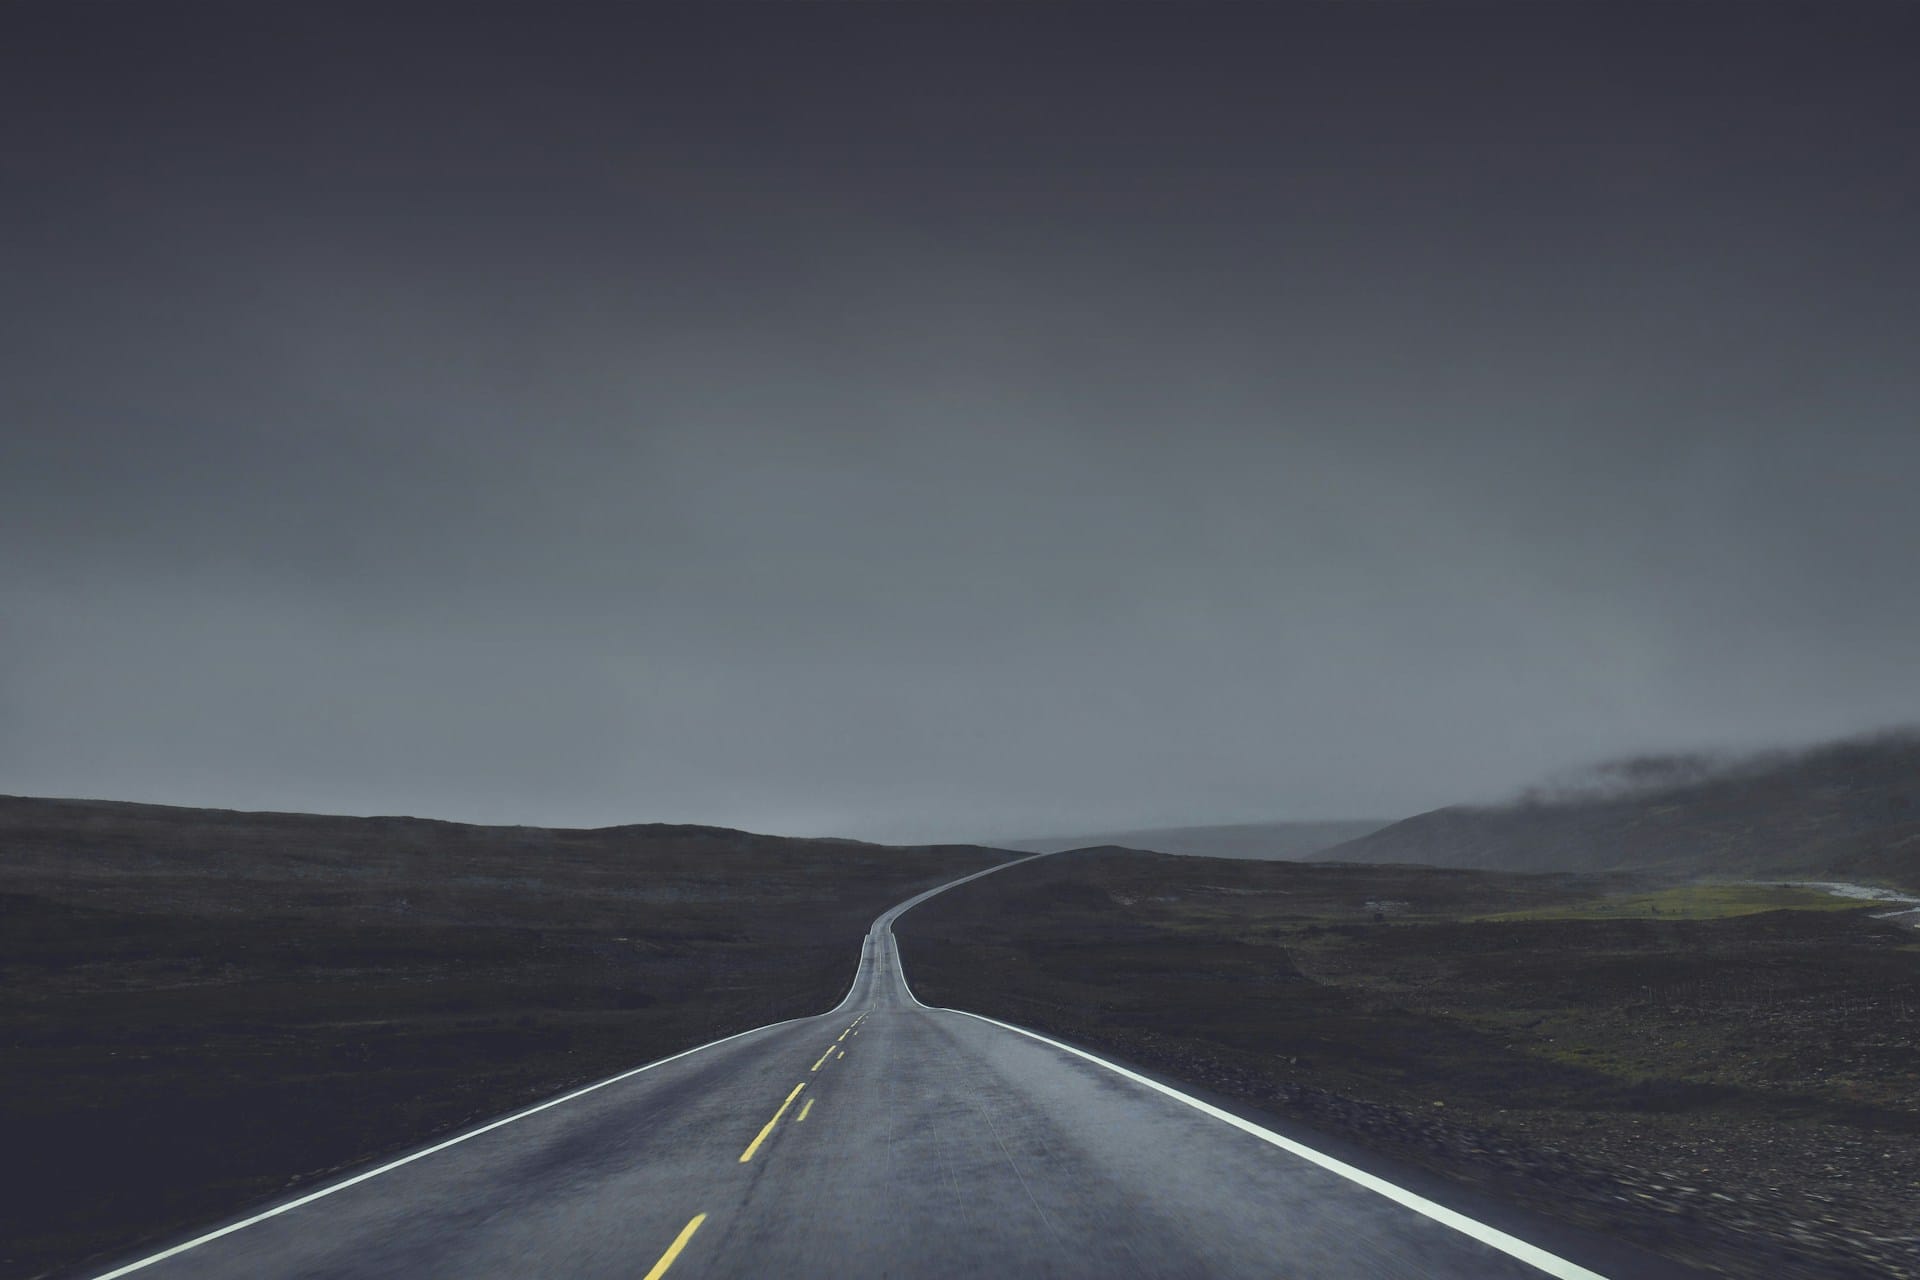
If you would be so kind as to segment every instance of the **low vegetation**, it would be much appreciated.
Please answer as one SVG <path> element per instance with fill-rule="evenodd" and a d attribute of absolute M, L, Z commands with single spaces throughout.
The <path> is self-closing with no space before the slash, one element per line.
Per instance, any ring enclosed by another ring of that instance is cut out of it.
<path fill-rule="evenodd" d="M 1858 910 L 1862 902 L 1801 885 L 1734 882 L 1674 885 L 1644 892 L 1618 892 L 1546 906 L 1497 913 L 1479 918 L 1488 920 L 1717 919 L 1782 910 Z"/>
<path fill-rule="evenodd" d="M 568 831 L 0 799 L 0 1120 L 18 1175 L 0 1205 L 0 1274 L 25 1277 L 197 1223 L 336 1170 L 731 1031 L 827 1009 L 846 992 L 871 918 L 904 896 L 1006 857 L 976 848 L 897 849 L 846 842 L 776 839 L 705 827 L 645 827 Z"/>
<path fill-rule="evenodd" d="M 1115 850 L 1064 854 L 964 886 L 915 909 L 895 929 L 917 993 L 929 1003 L 972 1009 L 1069 1038 L 1561 1216 L 1733 1276 L 1920 1276 L 1920 933 L 1876 916 L 1881 906 L 1778 885 L 1678 885 L 1635 875 L 1530 875 L 1428 868 L 1201 860 Z"/>

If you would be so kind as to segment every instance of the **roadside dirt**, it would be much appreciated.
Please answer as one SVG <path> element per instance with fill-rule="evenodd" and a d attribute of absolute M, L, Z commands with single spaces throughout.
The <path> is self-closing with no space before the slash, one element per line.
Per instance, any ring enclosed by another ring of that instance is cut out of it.
<path fill-rule="evenodd" d="M 1768 909 L 1766 890 L 1675 887 L 1625 879 L 1204 860 L 1115 852 L 1059 856 L 951 891 L 903 918 L 896 932 L 920 997 L 1069 1037 L 1584 1226 L 1615 1232 L 1658 1252 L 1723 1274 L 1801 1280 L 1920 1275 L 1920 937 L 1863 909 Z M 1645 914 L 1616 917 L 1599 905 L 1626 901 Z"/>

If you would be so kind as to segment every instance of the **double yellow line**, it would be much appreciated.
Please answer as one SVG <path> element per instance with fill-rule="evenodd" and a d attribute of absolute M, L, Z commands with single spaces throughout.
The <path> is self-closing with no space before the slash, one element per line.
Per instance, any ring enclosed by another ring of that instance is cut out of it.
<path fill-rule="evenodd" d="M 739 1163 L 747 1163 L 771 1133 L 781 1118 L 805 1087 L 805 1081 L 795 1086 L 772 1117 L 738 1158 Z"/>
<path fill-rule="evenodd" d="M 738 1159 L 738 1163 L 748 1163 L 773 1130 L 789 1108 L 806 1086 L 804 1081 L 795 1086 L 772 1117 L 762 1128 Z M 845 1050 L 838 1045 L 847 1038 L 849 1033 L 858 1034 L 856 1029 L 868 1014 L 864 1013 L 845 1029 L 810 1068 L 810 1072 L 818 1072 L 823 1065 L 836 1056 L 844 1058 Z M 809 1098 L 795 1123 L 804 1118 L 813 1103 Z"/>
<path fill-rule="evenodd" d="M 642 1280 L 661 1280 L 706 1219 L 707 1214 L 694 1215 Z M 744 1164 L 750 1161 L 807 1085 L 804 1081 L 795 1086 L 773 1115 L 738 1158 L 738 1163 Z M 850 1033 L 857 1034 L 856 1027 L 868 1016 L 864 1013 L 842 1032 L 810 1069 L 817 1072 L 834 1055 L 844 1058 L 846 1051 L 838 1046 Z M 796 1123 L 805 1119 L 814 1101 L 809 1097 L 796 1117 Z"/>

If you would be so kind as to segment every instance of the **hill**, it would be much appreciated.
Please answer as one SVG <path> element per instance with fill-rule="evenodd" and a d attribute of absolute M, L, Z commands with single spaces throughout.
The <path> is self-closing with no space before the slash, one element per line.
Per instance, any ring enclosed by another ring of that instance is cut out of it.
<path fill-rule="evenodd" d="M 1303 860 L 1387 826 L 1385 819 L 1348 821 L 1284 822 L 1156 828 L 1081 835 L 1038 838 L 1007 843 L 1005 847 L 1025 852 L 1050 853 L 1100 846 L 1114 846 L 1187 856 L 1272 860 Z"/>
<path fill-rule="evenodd" d="M 1488 807 L 1448 807 L 1413 817 L 1319 853 L 1324 860 L 1528 871 L 1650 870 L 1692 875 L 1857 880 L 1920 889 L 1920 733 L 1903 732 L 1837 742 L 1800 752 L 1774 752 L 1726 762 L 1690 757 L 1645 758 L 1604 766 L 1583 783 L 1532 794 L 1511 805 Z"/>

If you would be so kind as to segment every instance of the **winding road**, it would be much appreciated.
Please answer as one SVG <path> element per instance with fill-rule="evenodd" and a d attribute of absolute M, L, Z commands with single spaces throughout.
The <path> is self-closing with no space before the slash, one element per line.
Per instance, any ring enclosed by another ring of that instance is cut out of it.
<path fill-rule="evenodd" d="M 890 926 L 901 913 L 972 875 L 894 906 L 871 926 L 851 991 L 833 1012 L 752 1030 L 660 1061 L 501 1119 L 100 1274 L 148 1279 L 585 1277 L 611 1280 L 1009 1276 L 1296 1277 L 1306 1280 L 1537 1277 L 1588 1280 L 1603 1273 L 1570 1261 L 1566 1234 L 1544 1226 L 1526 1233 L 1554 1252 L 1387 1181 L 1163 1084 L 1019 1028 L 919 1003 L 906 983 Z M 1671 1271 L 1637 1265 L 1619 1280 Z"/>

